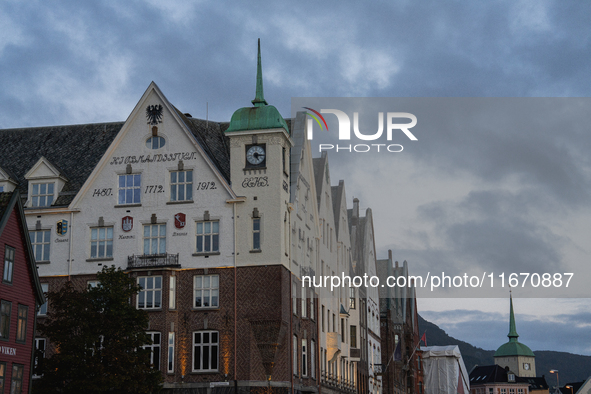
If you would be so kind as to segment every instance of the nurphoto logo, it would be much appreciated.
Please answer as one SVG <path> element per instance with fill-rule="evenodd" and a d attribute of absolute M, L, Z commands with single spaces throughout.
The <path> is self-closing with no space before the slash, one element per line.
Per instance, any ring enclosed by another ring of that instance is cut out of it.
<path fill-rule="evenodd" d="M 386 135 L 387 141 L 392 141 L 394 132 L 399 130 L 412 141 L 417 141 L 417 137 L 409 130 L 418 124 L 416 116 L 410 113 L 402 112 L 387 112 L 384 117 L 384 112 L 378 112 L 378 131 L 372 134 L 366 134 L 361 132 L 359 126 L 359 112 L 353 112 L 353 132 L 356 138 L 363 141 L 376 141 L 382 137 L 384 130 L 384 118 L 386 125 Z M 323 114 L 332 114 L 337 117 L 338 125 L 338 137 L 339 141 L 351 141 L 351 122 L 349 117 L 345 112 L 335 109 L 321 109 L 320 112 L 308 107 L 302 107 L 311 112 L 307 112 L 307 132 L 309 140 L 313 140 L 313 136 L 314 120 L 323 131 L 325 128 L 328 133 L 328 126 Z M 363 143 L 361 144 L 335 144 L 319 144 L 319 151 L 328 150 L 355 152 L 363 153 L 371 151 L 383 152 L 384 151 L 395 153 L 403 152 L 403 146 L 399 144 L 371 143 L 372 144 Z M 401 119 L 409 119 L 409 123 L 399 123 Z"/>

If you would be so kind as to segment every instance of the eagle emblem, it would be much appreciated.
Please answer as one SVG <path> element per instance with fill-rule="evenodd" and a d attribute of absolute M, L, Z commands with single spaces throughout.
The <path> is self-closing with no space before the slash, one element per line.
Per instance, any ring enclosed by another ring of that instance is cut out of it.
<path fill-rule="evenodd" d="M 158 104 L 159 105 L 149 105 L 146 109 L 146 115 L 148 122 L 149 125 L 156 125 L 160 123 L 162 123 L 163 109 L 162 105 Z"/>

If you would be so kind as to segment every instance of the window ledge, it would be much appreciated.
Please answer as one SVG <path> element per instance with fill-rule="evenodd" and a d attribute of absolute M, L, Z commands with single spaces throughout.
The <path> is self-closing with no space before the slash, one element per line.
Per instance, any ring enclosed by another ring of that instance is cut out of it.
<path fill-rule="evenodd" d="M 137 203 L 135 204 L 122 204 L 114 205 L 114 208 L 122 208 L 137 207 L 141 207 L 142 205 L 141 203 Z"/>
<path fill-rule="evenodd" d="M 94 262 L 109 261 L 113 261 L 114 259 L 113 257 L 109 257 L 107 258 L 90 258 L 85 260 L 88 262 Z"/>
<path fill-rule="evenodd" d="M 253 253 L 261 253 L 262 251 L 261 249 L 257 249 L 255 250 L 251 250 L 248 252 Z"/>
<path fill-rule="evenodd" d="M 186 204 L 190 204 L 194 203 L 194 200 L 185 200 L 181 201 L 170 201 L 166 202 L 166 205 Z"/>
<path fill-rule="evenodd" d="M 39 264 L 50 264 L 50 261 L 43 260 L 42 261 L 38 261 L 34 262 L 38 265 Z"/>
<path fill-rule="evenodd" d="M 221 254 L 218 250 L 218 252 L 201 252 L 193 253 L 192 256 L 206 256 L 204 257 L 220 255 Z"/>
<path fill-rule="evenodd" d="M 218 306 L 216 307 L 193 307 L 192 310 L 195 311 L 219 311 L 220 309 L 220 307 Z"/>

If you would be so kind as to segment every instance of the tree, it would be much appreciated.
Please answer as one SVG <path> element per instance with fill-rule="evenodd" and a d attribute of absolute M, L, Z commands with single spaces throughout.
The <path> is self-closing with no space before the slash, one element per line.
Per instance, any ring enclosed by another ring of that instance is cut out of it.
<path fill-rule="evenodd" d="M 148 316 L 145 311 L 137 309 L 130 304 L 131 297 L 139 292 L 140 288 L 125 272 L 112 266 L 103 268 L 98 274 L 98 286 L 82 290 L 76 290 L 70 281 L 58 291 L 48 293 L 49 308 L 47 320 L 39 325 L 39 330 L 55 348 L 55 354 L 44 361 L 42 368 L 43 377 L 35 384 L 35 393 L 102 393 L 106 392 L 131 393 L 154 393 L 159 391 L 162 380 L 162 373 L 150 367 L 150 350 L 141 347 L 152 343 L 149 336 L 144 331 L 148 324 Z"/>

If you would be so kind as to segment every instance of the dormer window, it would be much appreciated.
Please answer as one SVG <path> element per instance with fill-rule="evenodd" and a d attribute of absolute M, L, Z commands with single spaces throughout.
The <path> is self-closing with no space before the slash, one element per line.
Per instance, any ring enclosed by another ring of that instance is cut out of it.
<path fill-rule="evenodd" d="M 28 182 L 28 198 L 27 207 L 37 208 L 48 207 L 52 206 L 57 199 L 59 193 L 67 182 L 67 179 L 61 170 L 42 156 L 33 167 L 26 173 L 25 178 Z"/>
<path fill-rule="evenodd" d="M 54 198 L 54 183 L 40 183 L 38 184 L 33 184 L 32 187 L 31 197 L 32 201 L 32 207 L 42 207 L 51 206 L 53 202 Z"/>

